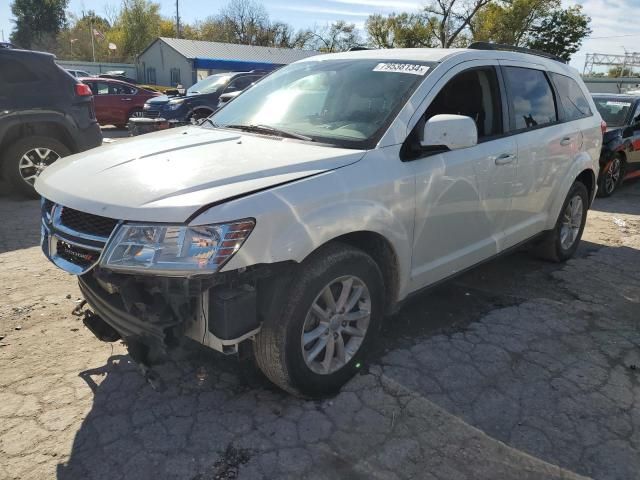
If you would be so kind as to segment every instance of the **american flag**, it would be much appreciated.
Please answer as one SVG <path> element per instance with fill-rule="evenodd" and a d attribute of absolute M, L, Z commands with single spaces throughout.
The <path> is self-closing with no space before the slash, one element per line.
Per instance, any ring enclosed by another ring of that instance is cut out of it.
<path fill-rule="evenodd" d="M 93 29 L 93 35 L 101 40 L 105 40 L 106 38 L 103 33 L 94 28 Z"/>

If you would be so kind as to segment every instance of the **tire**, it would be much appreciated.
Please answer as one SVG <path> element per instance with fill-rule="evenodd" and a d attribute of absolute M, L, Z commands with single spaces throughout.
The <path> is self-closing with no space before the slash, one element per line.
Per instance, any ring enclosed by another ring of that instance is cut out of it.
<path fill-rule="evenodd" d="M 254 343 L 254 353 L 258 366 L 271 381 L 281 388 L 295 395 L 310 398 L 317 398 L 333 394 L 361 368 L 382 321 L 384 308 L 384 283 L 381 271 L 373 259 L 363 251 L 346 244 L 336 242 L 327 245 L 313 254 L 300 265 L 289 286 L 281 295 L 282 307 L 266 317 Z M 311 306 L 314 305 L 322 310 L 330 310 L 322 292 L 329 286 L 338 307 L 341 302 L 340 294 L 351 279 L 348 301 L 358 297 L 357 303 L 342 316 L 337 312 L 327 324 Z M 368 327 L 365 319 L 345 321 L 347 313 L 350 318 L 365 317 L 368 311 Z M 303 334 L 305 327 L 309 338 L 313 338 L 303 347 Z M 328 350 L 332 350 L 331 360 L 326 362 Z M 321 336 L 315 332 L 326 330 Z M 320 352 L 313 358 L 316 348 Z M 352 336 L 350 332 L 360 332 Z"/>
<path fill-rule="evenodd" d="M 211 115 L 213 113 L 212 111 L 204 110 L 196 110 L 187 117 L 187 122 L 196 123 L 202 119 L 207 117 Z"/>
<path fill-rule="evenodd" d="M 133 108 L 128 114 L 126 119 L 126 123 L 119 125 L 115 126 L 119 129 L 127 129 L 127 125 L 129 124 L 129 119 L 133 117 L 134 118 L 140 118 L 144 116 L 143 110 L 140 108 Z"/>
<path fill-rule="evenodd" d="M 570 189 L 564 202 L 554 229 L 546 233 L 536 250 L 536 255 L 543 259 L 555 262 L 564 262 L 573 256 L 580 242 L 586 221 L 589 202 L 589 196 L 587 188 L 583 183 L 576 181 Z M 579 220 L 570 214 L 572 210 L 577 212 L 578 208 L 574 209 L 570 208 L 579 203 L 580 206 L 579 210 L 581 216 Z M 571 217 L 569 224 L 566 221 Z"/>
<path fill-rule="evenodd" d="M 40 198 L 33 186 L 38 175 L 47 167 L 59 158 L 69 155 L 71 152 L 66 145 L 54 138 L 42 136 L 28 136 L 20 139 L 8 147 L 3 156 L 3 161 L 2 165 L 4 177 L 8 180 L 13 189 L 24 196 L 31 198 Z M 30 168 L 26 162 L 30 162 L 35 165 Z"/>
<path fill-rule="evenodd" d="M 597 193 L 598 197 L 605 198 L 611 196 L 622 182 L 624 176 L 625 164 L 624 158 L 621 154 L 616 154 L 611 161 L 601 173 L 598 183 L 598 191 Z"/>

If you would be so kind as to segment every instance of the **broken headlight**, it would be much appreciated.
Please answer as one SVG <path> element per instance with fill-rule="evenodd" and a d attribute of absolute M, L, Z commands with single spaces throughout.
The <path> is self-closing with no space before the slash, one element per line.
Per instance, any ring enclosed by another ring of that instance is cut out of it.
<path fill-rule="evenodd" d="M 213 273 L 219 270 L 240 248 L 255 226 L 253 218 L 225 224 L 194 226 L 187 226 L 152 224 L 123 224 L 109 243 L 101 263 L 103 267 L 118 271 L 161 273 L 169 275 L 192 275 L 200 273 Z"/>

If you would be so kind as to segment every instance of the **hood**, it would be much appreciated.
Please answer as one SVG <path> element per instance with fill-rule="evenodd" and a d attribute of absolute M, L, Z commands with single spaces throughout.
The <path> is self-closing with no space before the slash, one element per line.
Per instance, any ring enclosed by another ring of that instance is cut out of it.
<path fill-rule="evenodd" d="M 41 174 L 36 183 L 37 193 L 52 201 L 85 212 L 117 219 L 156 222 L 184 222 L 197 210 L 206 205 L 342 167 L 356 162 L 364 156 L 363 150 L 342 149 L 274 137 L 248 135 L 230 130 L 217 130 L 190 126 L 162 131 L 122 140 L 58 160 Z"/>
<path fill-rule="evenodd" d="M 169 100 L 175 97 L 170 97 L 167 95 L 160 95 L 152 98 L 151 98 L 145 102 L 147 103 L 157 105 L 162 105 L 168 103 Z"/>

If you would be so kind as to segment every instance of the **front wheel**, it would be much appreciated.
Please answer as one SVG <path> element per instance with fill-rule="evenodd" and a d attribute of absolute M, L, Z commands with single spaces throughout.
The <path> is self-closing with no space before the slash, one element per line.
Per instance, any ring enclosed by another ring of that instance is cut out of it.
<path fill-rule="evenodd" d="M 598 192 L 598 197 L 607 197 L 611 196 L 620 184 L 622 180 L 624 168 L 624 159 L 619 155 L 615 155 L 613 159 L 612 159 L 601 173 L 599 181 Z"/>
<path fill-rule="evenodd" d="M 589 201 L 589 195 L 587 189 L 583 183 L 576 181 L 572 186 L 567 195 L 554 229 L 546 233 L 537 249 L 537 255 L 544 259 L 557 262 L 562 262 L 571 258 L 577 249 L 586 223 Z"/>
<path fill-rule="evenodd" d="M 308 397 L 320 397 L 334 393 L 360 369 L 382 321 L 384 304 L 384 286 L 381 272 L 375 261 L 363 251 L 342 243 L 333 243 L 324 247 L 304 261 L 283 300 L 284 304 L 279 313 L 265 319 L 253 346 L 257 364 L 270 380 L 283 389 L 297 395 Z"/>

